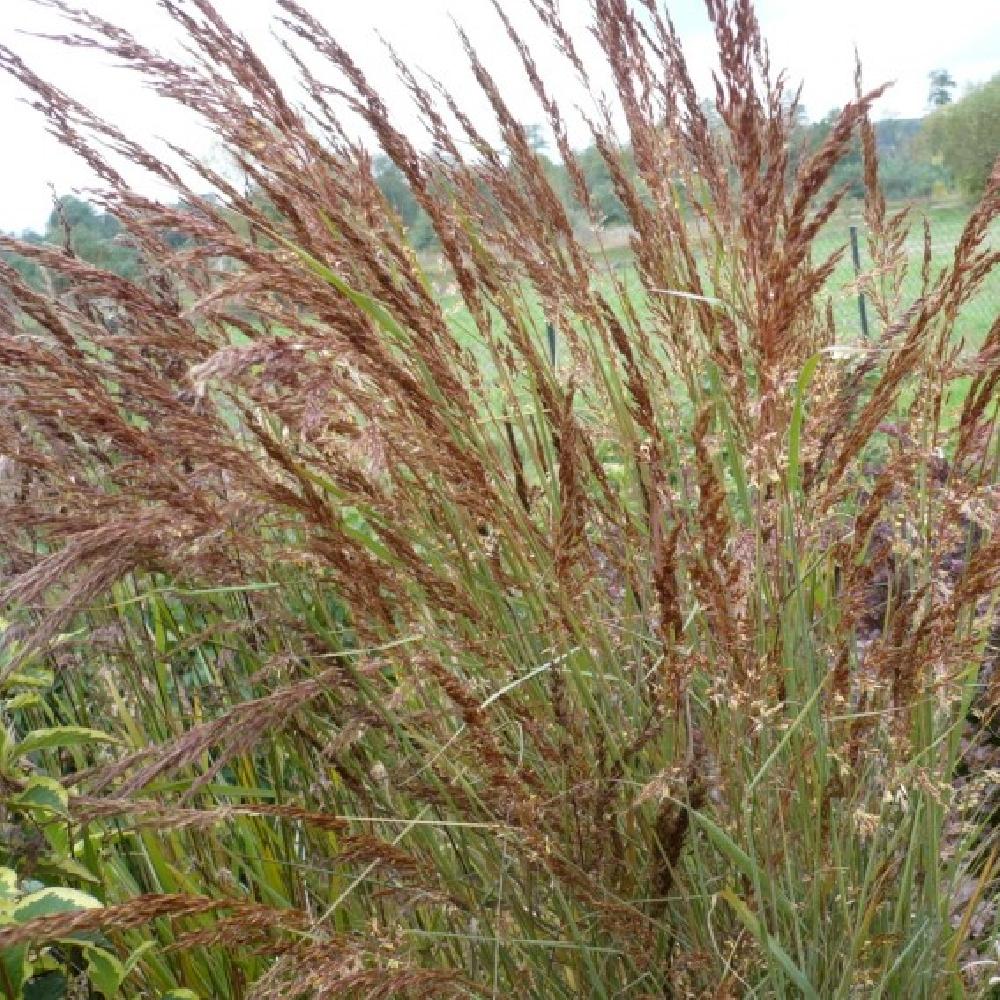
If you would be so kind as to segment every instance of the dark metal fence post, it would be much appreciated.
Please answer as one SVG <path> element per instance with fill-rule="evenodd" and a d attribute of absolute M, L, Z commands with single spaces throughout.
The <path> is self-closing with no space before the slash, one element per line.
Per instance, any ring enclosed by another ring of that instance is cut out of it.
<path fill-rule="evenodd" d="M 554 325 L 550 322 L 546 322 L 546 332 L 550 359 L 550 363 L 555 367 L 556 357 L 556 337 Z"/>
<path fill-rule="evenodd" d="M 849 229 L 853 263 L 856 277 L 860 277 L 861 266 L 857 226 L 851 225 Z M 865 339 L 869 339 L 869 330 L 864 292 L 859 289 L 858 300 L 861 329 Z"/>

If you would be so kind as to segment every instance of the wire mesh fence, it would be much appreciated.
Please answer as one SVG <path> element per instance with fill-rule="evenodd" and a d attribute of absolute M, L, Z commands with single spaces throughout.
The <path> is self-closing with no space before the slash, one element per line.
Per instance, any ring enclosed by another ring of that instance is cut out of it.
<path fill-rule="evenodd" d="M 814 260 L 819 262 L 839 249 L 843 252 L 827 284 L 839 336 L 847 340 L 865 336 L 878 337 L 881 327 L 877 312 L 870 301 L 866 301 L 864 322 L 860 314 L 858 274 L 871 274 L 874 268 L 868 244 L 868 233 L 861 210 L 857 209 L 831 221 L 813 246 Z M 927 219 L 931 237 L 931 279 L 950 261 L 969 217 L 970 207 L 959 202 L 914 206 L 911 212 L 910 231 L 903 247 L 908 257 L 908 266 L 902 289 L 901 308 L 907 308 L 921 295 L 924 244 L 923 219 Z M 965 304 L 956 322 L 955 334 L 973 348 L 979 345 L 1000 313 L 1000 271 L 998 267 L 986 280 L 974 298 Z M 622 228 L 599 236 L 600 252 L 625 286 L 641 301 L 642 293 L 628 247 L 629 230 Z M 1000 245 L 1000 222 L 994 222 L 990 232 L 993 247 Z M 856 234 L 857 258 L 855 263 L 851 234 L 852 228 Z"/>
<path fill-rule="evenodd" d="M 880 322 L 870 302 L 860 302 L 857 276 L 871 273 L 874 266 L 868 248 L 868 233 L 862 219 L 854 219 L 844 223 L 831 225 L 817 248 L 817 256 L 843 246 L 846 250 L 828 283 L 838 330 L 846 337 L 854 331 L 861 336 L 877 336 L 880 331 Z M 950 261 L 969 217 L 969 207 L 960 205 L 930 206 L 925 212 L 914 210 L 910 232 L 903 247 L 908 257 L 908 266 L 902 289 L 902 306 L 907 307 L 921 295 L 921 274 L 924 255 L 923 217 L 928 221 L 931 239 L 931 278 Z M 1000 313 L 1000 269 L 995 269 L 972 299 L 966 303 L 956 321 L 955 336 L 964 339 L 968 346 L 975 347 L 979 345 Z M 992 245 L 1000 244 L 1000 225 L 994 223 L 991 233 Z"/>

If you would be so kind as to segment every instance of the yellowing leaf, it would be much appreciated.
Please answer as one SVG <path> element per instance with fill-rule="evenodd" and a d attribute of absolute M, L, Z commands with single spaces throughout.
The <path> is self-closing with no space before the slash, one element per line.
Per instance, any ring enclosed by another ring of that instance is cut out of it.
<path fill-rule="evenodd" d="M 101 908 L 103 904 L 91 895 L 78 890 L 62 887 L 48 887 L 25 896 L 13 909 L 11 914 L 15 923 L 22 924 L 43 917 L 85 909 Z"/>

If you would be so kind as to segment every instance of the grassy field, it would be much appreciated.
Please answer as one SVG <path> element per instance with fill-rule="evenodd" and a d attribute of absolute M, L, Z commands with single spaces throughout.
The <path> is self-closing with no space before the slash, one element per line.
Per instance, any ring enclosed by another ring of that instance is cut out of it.
<path fill-rule="evenodd" d="M 916 204 L 911 207 L 911 231 L 905 245 L 909 266 L 903 286 L 904 304 L 909 305 L 920 293 L 920 274 L 924 251 L 923 224 L 925 219 L 930 228 L 932 246 L 931 269 L 932 278 L 951 262 L 956 244 L 969 217 L 970 205 L 954 204 Z M 984 282 L 974 298 L 968 303 L 955 330 L 955 337 L 966 341 L 970 347 L 978 347 L 1000 311 L 1000 273 L 994 271 Z M 830 292 L 833 298 L 838 327 L 846 331 L 854 329 L 861 334 L 856 298 L 853 293 L 854 271 L 849 248 L 830 280 Z M 848 211 L 830 221 L 814 245 L 814 256 L 818 258 L 849 242 L 849 226 L 858 225 L 862 268 L 866 268 L 869 258 L 866 245 L 866 229 L 860 205 L 854 212 Z M 1000 246 L 1000 222 L 994 221 L 990 231 L 992 246 Z M 873 334 L 878 334 L 878 324 L 869 307 Z M 890 213 L 907 206 L 889 205 Z"/>
<path fill-rule="evenodd" d="M 842 256 L 826 284 L 825 293 L 831 301 L 839 341 L 847 344 L 863 340 L 856 273 L 851 253 L 850 227 L 857 226 L 862 275 L 871 270 L 863 203 L 848 200 L 828 223 L 812 245 L 812 260 L 818 264 L 839 250 Z M 900 311 L 912 305 L 920 294 L 924 247 L 924 221 L 929 225 L 931 241 L 930 273 L 932 280 L 952 263 L 955 247 L 969 218 L 971 205 L 955 200 L 933 203 L 895 203 L 887 206 L 890 215 L 908 208 L 911 229 L 904 245 L 907 263 L 901 292 Z M 651 323 L 648 298 L 634 267 L 628 244 L 630 231 L 620 227 L 586 242 L 600 270 L 615 275 L 644 322 Z M 459 341 L 472 351 L 485 371 L 491 370 L 491 364 L 480 337 L 473 332 L 473 325 L 454 281 L 438 255 L 424 255 L 423 262 Z M 1000 312 L 1000 270 L 990 272 L 957 318 L 953 333 L 954 341 L 977 350 Z M 533 332 L 541 344 L 546 338 L 546 317 L 527 284 L 523 290 L 524 311 L 531 317 Z M 964 401 L 968 380 L 956 380 L 945 402 L 945 414 L 954 419 Z M 882 326 L 870 300 L 865 305 L 870 338 L 878 338 Z M 988 242 L 1000 247 L 1000 220 L 992 221 Z M 607 281 L 601 285 L 613 298 L 618 294 Z M 825 309 L 822 297 L 816 303 Z"/>
<path fill-rule="evenodd" d="M 862 273 L 870 266 L 863 206 L 860 202 L 847 202 L 821 231 L 812 248 L 813 261 L 819 262 L 843 247 L 843 256 L 828 282 L 827 291 L 832 300 L 838 330 L 845 341 L 861 335 L 855 271 L 850 250 L 850 226 L 857 226 Z M 923 223 L 925 218 L 930 227 L 932 246 L 931 270 L 933 276 L 950 263 L 955 246 L 969 217 L 970 206 L 957 200 L 938 203 L 895 203 L 887 206 L 890 214 L 909 208 L 912 229 L 905 245 L 910 265 L 903 286 L 903 304 L 910 305 L 920 293 L 920 275 L 924 252 Z M 977 348 L 1000 310 L 1000 273 L 994 272 L 988 277 L 964 311 L 955 333 Z M 593 249 L 626 283 L 626 287 L 641 299 L 641 286 L 632 268 L 626 231 L 616 231 L 604 244 L 603 249 Z M 993 246 L 1000 245 L 1000 222 L 994 221 L 990 227 Z M 869 330 L 877 336 L 879 326 L 876 315 L 868 305 Z"/>

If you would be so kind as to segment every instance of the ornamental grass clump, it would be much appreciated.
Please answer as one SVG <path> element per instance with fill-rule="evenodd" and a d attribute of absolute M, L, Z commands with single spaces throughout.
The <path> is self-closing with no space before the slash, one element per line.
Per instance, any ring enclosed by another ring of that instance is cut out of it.
<path fill-rule="evenodd" d="M 883 89 L 858 89 L 822 142 L 792 168 L 788 149 L 799 103 L 770 65 L 749 0 L 707 0 L 718 49 L 714 124 L 705 114 L 672 23 L 653 1 L 595 0 L 592 27 L 615 91 L 592 97 L 587 123 L 631 223 L 631 275 L 613 268 L 580 237 L 580 217 L 601 228 L 560 108 L 513 17 L 494 3 L 562 157 L 570 191 L 559 191 L 496 78 L 463 35 L 470 68 L 495 117 L 489 128 L 435 82 L 396 62 L 429 138 L 416 146 L 333 31 L 292 0 L 278 0 L 281 33 L 309 99 L 300 107 L 206 0 L 162 0 L 187 42 L 187 62 L 164 57 L 89 13 L 49 0 L 72 25 L 62 42 L 108 54 L 210 127 L 248 180 L 240 187 L 179 148 L 177 171 L 0 48 L 0 66 L 26 86 L 53 133 L 102 178 L 101 206 L 121 221 L 145 263 L 135 282 L 91 266 L 64 247 L 0 241 L 54 278 L 43 293 L 0 257 L 0 452 L 10 463 L 1 487 L 0 598 L 9 620 L 0 668 L 11 747 L 3 759 L 4 820 L 29 846 L 0 849 L 15 895 L 31 880 L 88 893 L 95 905 L 0 926 L 8 996 L 71 961 L 84 930 L 122 967 L 122 996 L 307 997 L 963 996 L 984 992 L 996 957 L 996 847 L 990 798 L 1000 557 L 997 416 L 1000 320 L 975 344 L 954 337 L 957 319 L 1000 259 L 988 240 L 1000 206 L 997 169 L 945 267 L 934 268 L 928 234 L 918 296 L 905 293 L 910 215 L 890 211 L 880 193 L 870 110 Z M 828 279 L 841 254 L 819 258 L 813 243 L 843 201 L 830 172 L 861 137 L 871 269 L 859 279 L 878 321 L 869 341 L 836 324 Z M 436 234 L 437 254 L 418 256 L 376 182 L 369 147 L 353 140 L 344 115 L 359 117 L 403 175 Z M 585 94 L 598 67 L 586 63 L 551 0 L 530 1 Z M 174 206 L 144 196 L 115 170 L 113 152 L 179 192 Z"/>

